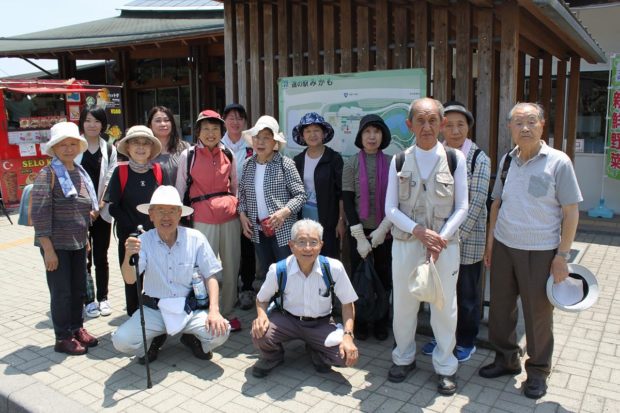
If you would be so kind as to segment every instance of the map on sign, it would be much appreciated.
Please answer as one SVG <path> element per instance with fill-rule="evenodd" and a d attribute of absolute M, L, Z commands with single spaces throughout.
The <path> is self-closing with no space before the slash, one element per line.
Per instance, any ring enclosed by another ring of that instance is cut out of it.
<path fill-rule="evenodd" d="M 424 69 L 407 69 L 405 70 L 379 71 L 348 74 L 290 77 L 279 79 L 280 124 L 287 138 L 287 155 L 292 156 L 302 151 L 304 147 L 295 143 L 292 138 L 292 131 L 303 115 L 309 112 L 318 112 L 331 124 L 335 131 L 334 139 L 327 145 L 345 157 L 356 154 L 359 150 L 354 144 L 361 118 L 368 114 L 377 114 L 385 121 L 391 132 L 391 142 L 385 153 L 394 154 L 413 144 L 413 138 L 406 126 L 405 122 L 411 101 L 425 95 L 426 75 Z"/>

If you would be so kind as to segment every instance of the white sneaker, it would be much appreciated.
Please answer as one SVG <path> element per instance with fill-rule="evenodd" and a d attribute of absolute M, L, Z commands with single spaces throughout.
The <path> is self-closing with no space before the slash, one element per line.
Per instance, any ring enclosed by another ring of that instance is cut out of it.
<path fill-rule="evenodd" d="M 95 318 L 99 317 L 101 313 L 100 312 L 99 308 L 98 303 L 94 301 L 86 305 L 85 310 L 86 316 L 91 318 Z"/>
<path fill-rule="evenodd" d="M 104 316 L 108 316 L 112 313 L 112 309 L 110 305 L 108 300 L 104 300 L 99 303 L 99 310 L 101 315 Z"/>

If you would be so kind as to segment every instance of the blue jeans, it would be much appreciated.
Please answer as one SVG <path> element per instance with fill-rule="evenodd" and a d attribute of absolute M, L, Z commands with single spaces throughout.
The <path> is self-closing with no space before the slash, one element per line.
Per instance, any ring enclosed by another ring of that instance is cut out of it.
<path fill-rule="evenodd" d="M 456 333 L 457 345 L 463 347 L 473 347 L 479 330 L 481 309 L 480 288 L 481 269 L 482 261 L 476 263 L 467 265 L 460 265 L 457 286 L 458 319 Z"/>
<path fill-rule="evenodd" d="M 82 312 L 84 300 L 86 293 L 86 248 L 76 250 L 55 250 L 58 260 L 58 268 L 53 271 L 46 271 L 47 282 L 51 298 L 51 314 L 56 340 L 62 340 L 72 337 L 74 332 L 83 326 L 83 316 Z"/>
<path fill-rule="evenodd" d="M 277 239 L 275 236 L 269 237 L 264 236 L 263 232 L 259 230 L 259 243 L 255 243 L 254 246 L 256 258 L 256 279 L 262 283 L 265 279 L 270 265 L 278 261 L 287 257 L 292 253 L 288 245 L 278 246 Z"/>

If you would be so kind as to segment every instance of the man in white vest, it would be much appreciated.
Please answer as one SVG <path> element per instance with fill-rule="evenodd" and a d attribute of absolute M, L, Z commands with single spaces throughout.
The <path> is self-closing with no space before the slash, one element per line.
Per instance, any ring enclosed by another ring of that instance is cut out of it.
<path fill-rule="evenodd" d="M 438 142 L 438 137 L 446 122 L 443 105 L 438 101 L 428 97 L 412 101 L 406 123 L 410 131 L 415 134 L 416 143 L 397 156 L 391 161 L 386 200 L 386 215 L 394 225 L 392 232 L 394 239 L 392 250 L 394 305 L 393 327 L 396 346 L 392 353 L 393 364 L 388 372 L 388 381 L 403 382 L 415 367 L 417 317 L 420 301 L 409 290 L 410 277 L 420 276 L 423 265 L 430 261 L 430 268 L 436 268 L 441 283 L 438 298 L 431 303 L 431 325 L 437 344 L 432 353 L 433 366 L 438 376 L 438 392 L 447 395 L 454 394 L 457 386 L 455 375 L 459 363 L 454 355 L 457 314 L 456 288 L 460 261 L 459 256 L 458 228 L 467 216 L 468 198 L 466 160 L 461 152 L 446 148 Z"/>

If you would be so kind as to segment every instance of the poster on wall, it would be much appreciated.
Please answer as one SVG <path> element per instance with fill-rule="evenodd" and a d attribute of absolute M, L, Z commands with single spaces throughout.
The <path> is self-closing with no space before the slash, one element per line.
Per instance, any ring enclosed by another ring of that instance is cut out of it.
<path fill-rule="evenodd" d="M 51 158 L 47 157 L 46 158 L 24 159 L 8 159 L 0 161 L 0 188 L 3 196 L 3 200 L 7 207 L 15 206 L 19 204 L 22 190 L 27 185 L 33 183 L 40 170 L 51 162 Z"/>
<path fill-rule="evenodd" d="M 620 179 L 620 54 L 611 54 L 610 78 L 608 106 L 608 122 L 606 142 L 606 158 L 605 163 L 607 176 L 614 179 Z"/>
<path fill-rule="evenodd" d="M 335 131 L 334 139 L 326 144 L 346 158 L 359 152 L 354 143 L 361 118 L 368 114 L 377 114 L 386 122 L 392 134 L 391 142 L 385 152 L 392 155 L 412 145 L 413 138 L 405 123 L 410 103 L 415 99 L 426 96 L 426 73 L 424 69 L 407 69 L 403 70 L 378 71 L 358 73 L 287 77 L 278 79 L 279 93 L 280 125 L 287 138 L 287 152 L 291 157 L 305 149 L 292 140 L 292 131 L 303 115 L 309 112 L 316 112 L 322 115 Z"/>
<path fill-rule="evenodd" d="M 86 105 L 90 107 L 93 106 L 101 107 L 105 110 L 108 126 L 104 132 L 107 134 L 111 143 L 121 138 L 124 132 L 123 127 L 122 96 L 121 96 L 122 86 L 106 86 L 100 90 L 97 94 L 87 96 L 86 101 Z"/>

